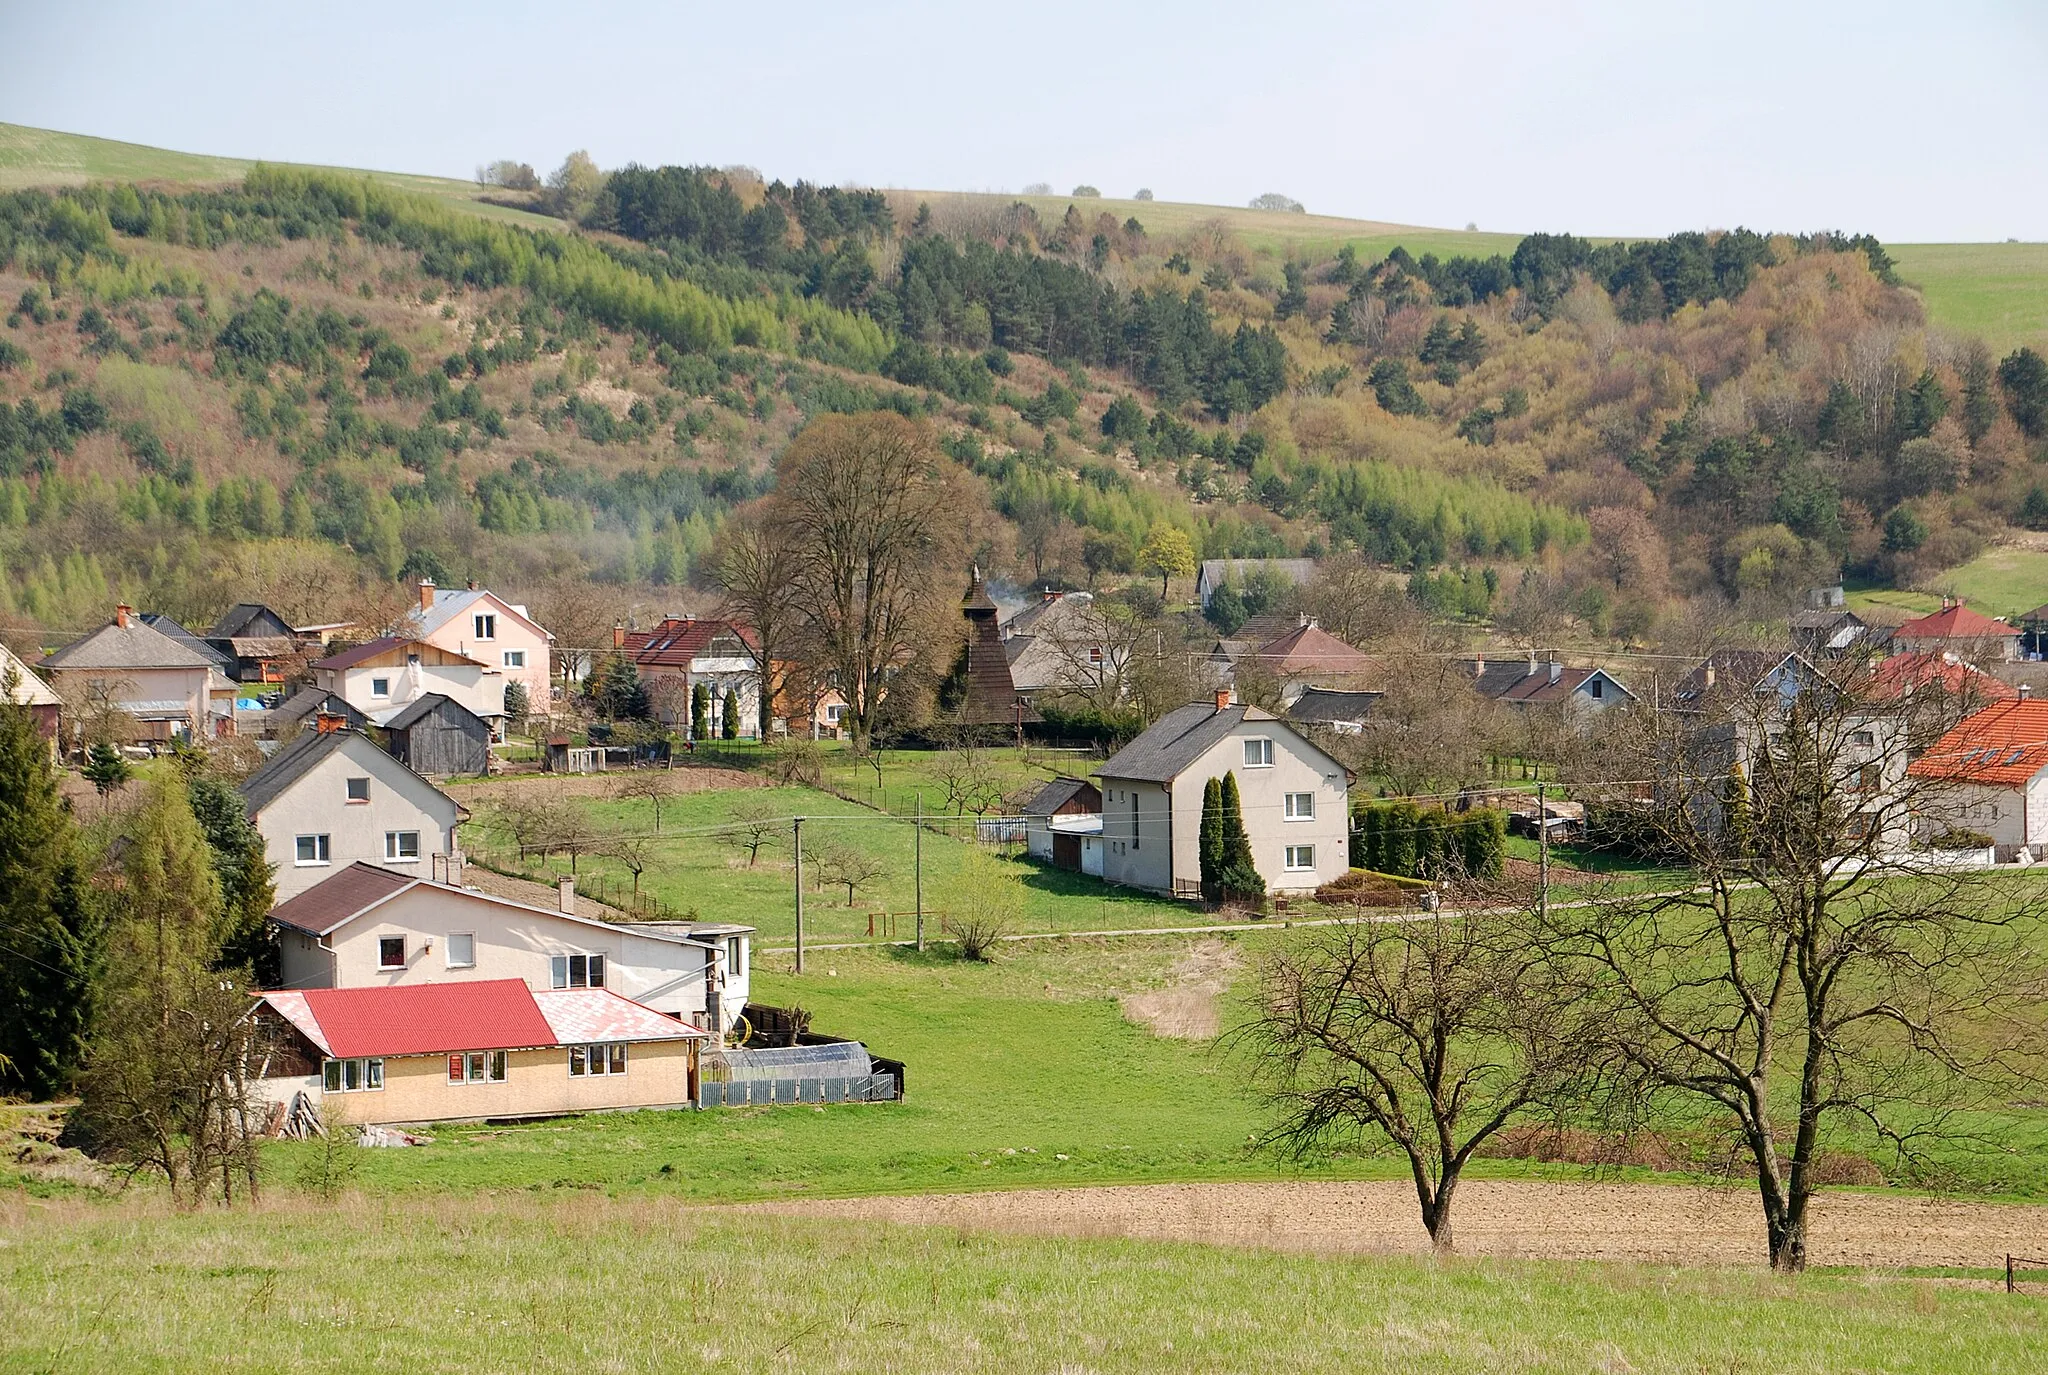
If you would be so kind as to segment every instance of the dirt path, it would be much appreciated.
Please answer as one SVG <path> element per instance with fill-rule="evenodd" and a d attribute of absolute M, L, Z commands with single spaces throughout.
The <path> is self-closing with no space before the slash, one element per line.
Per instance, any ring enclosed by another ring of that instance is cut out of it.
<path fill-rule="evenodd" d="M 1175 1240 L 1331 1254 L 1426 1251 L 1412 1188 L 1404 1182 L 1256 1183 L 1120 1186 L 749 1205 L 762 1211 L 1050 1235 Z M 1455 1205 L 1458 1250 L 1476 1256 L 1698 1264 L 1758 1264 L 1765 1256 L 1759 1205 L 1747 1189 L 1705 1186 L 1489 1181 L 1466 1181 Z M 1818 1203 L 1810 1259 L 1814 1265 L 1998 1267 L 2008 1252 L 2048 1255 L 2048 1207 L 1842 1192 L 1823 1195 Z"/>

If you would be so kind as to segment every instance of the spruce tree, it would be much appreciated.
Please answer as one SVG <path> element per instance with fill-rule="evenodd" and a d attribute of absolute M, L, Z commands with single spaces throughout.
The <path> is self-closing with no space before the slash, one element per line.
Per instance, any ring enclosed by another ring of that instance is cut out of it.
<path fill-rule="evenodd" d="M 724 740 L 730 741 L 738 739 L 740 712 L 739 700 L 735 690 L 729 687 L 723 695 L 721 707 L 721 735 Z"/>
<path fill-rule="evenodd" d="M 1217 877 L 1224 898 L 1263 898 L 1266 884 L 1256 868 L 1242 815 L 1241 797 L 1235 773 L 1227 771 L 1221 784 L 1222 852 L 1223 865 Z"/>
<path fill-rule="evenodd" d="M 1205 784 L 1198 834 L 1198 853 L 1200 884 L 1204 900 L 1213 904 L 1220 896 L 1218 881 L 1223 865 L 1222 780 L 1212 776 Z"/>
<path fill-rule="evenodd" d="M 187 783 L 189 803 L 211 852 L 221 895 L 220 907 L 210 938 L 216 952 L 211 961 L 215 968 L 249 967 L 261 984 L 274 984 L 280 975 L 275 942 L 269 939 L 265 919 L 276 898 L 273 875 L 262 837 L 251 824 L 239 793 L 224 781 L 203 771 L 194 771 Z"/>
<path fill-rule="evenodd" d="M 97 915 L 79 854 L 74 824 L 61 799 L 49 749 L 28 708 L 0 698 L 0 1057 L 0 1091 L 44 1099 L 62 1090 L 81 1058 L 93 1008 L 93 988 L 101 947 Z"/>

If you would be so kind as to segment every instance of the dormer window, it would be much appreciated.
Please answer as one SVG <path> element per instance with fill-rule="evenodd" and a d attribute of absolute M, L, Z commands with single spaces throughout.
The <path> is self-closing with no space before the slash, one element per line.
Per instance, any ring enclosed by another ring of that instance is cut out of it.
<path fill-rule="evenodd" d="M 481 640 L 491 640 L 495 638 L 495 614 L 478 614 L 473 617 L 474 638 Z"/>

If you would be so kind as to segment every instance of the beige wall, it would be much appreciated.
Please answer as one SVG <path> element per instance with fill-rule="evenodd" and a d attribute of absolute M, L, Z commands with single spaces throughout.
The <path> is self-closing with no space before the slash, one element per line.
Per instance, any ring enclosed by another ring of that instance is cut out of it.
<path fill-rule="evenodd" d="M 1169 795 L 1161 785 L 1103 778 L 1099 783 L 1104 797 L 1103 876 L 1107 881 L 1157 892 L 1170 892 L 1174 875 L 1169 837 L 1179 817 L 1168 818 Z M 1199 787 L 1196 810 L 1185 819 L 1188 826 L 1199 829 Z M 1198 880 L 1198 867 L 1184 876 Z"/>
<path fill-rule="evenodd" d="M 705 947 L 652 938 L 621 927 L 596 926 L 438 886 L 411 889 L 328 936 L 326 947 L 297 931 L 283 931 L 280 944 L 286 988 L 353 988 L 517 978 L 537 992 L 552 987 L 552 958 L 557 955 L 604 954 L 607 989 L 645 1005 L 699 1024 L 706 1009 Z M 732 1026 L 747 1002 L 751 968 L 738 977 L 723 976 L 721 1029 Z M 388 935 L 405 937 L 407 961 L 401 969 L 380 967 L 380 940 Z M 475 963 L 464 966 L 449 966 L 450 935 L 473 934 Z"/>
<path fill-rule="evenodd" d="M 202 667 L 151 669 L 70 669 L 58 667 L 50 670 L 51 685 L 71 704 L 82 704 L 99 695 L 102 684 L 106 695 L 119 704 L 176 700 L 183 703 L 196 736 L 205 737 L 209 712 L 208 670 Z"/>
<path fill-rule="evenodd" d="M 504 1083 L 449 1084 L 446 1055 L 386 1058 L 384 1089 L 324 1094 L 347 1123 L 427 1123 L 494 1117 L 545 1115 L 609 1109 L 685 1106 L 692 1102 L 693 1041 L 635 1043 L 629 1046 L 624 1075 L 570 1077 L 567 1047 L 514 1051 L 508 1055 L 508 1078 Z M 306 1081 L 294 1078 L 292 1087 L 303 1087 Z"/>
<path fill-rule="evenodd" d="M 431 643 L 503 670 L 507 681 L 523 682 L 535 710 L 544 710 L 550 699 L 551 650 L 546 636 L 528 624 L 508 604 L 492 595 L 481 599 L 431 635 L 420 637 Z M 474 634 L 474 615 L 495 614 L 494 639 L 480 640 Z M 522 651 L 527 655 L 524 668 L 505 668 L 505 651 Z"/>
<path fill-rule="evenodd" d="M 452 850 L 457 822 L 457 806 L 408 772 L 365 737 L 352 733 L 343 748 L 323 760 L 264 808 L 254 820 L 275 870 L 275 888 L 280 902 L 305 890 L 353 862 L 364 861 L 422 878 L 432 878 L 431 855 Z M 295 839 L 299 834 L 327 833 L 331 838 L 329 863 L 303 866 L 296 861 Z M 417 861 L 386 861 L 385 832 L 419 830 L 421 851 Z M 369 776 L 369 802 L 353 804 L 346 799 L 347 778 Z"/>
<path fill-rule="evenodd" d="M 362 665 L 343 670 L 323 669 L 315 672 L 315 686 L 338 695 L 368 716 L 389 712 L 435 692 L 451 698 L 482 718 L 503 716 L 506 675 L 497 668 L 460 664 L 420 664 L 415 673 L 402 659 L 394 664 Z M 380 697 L 373 693 L 375 679 L 387 679 L 388 693 Z"/>

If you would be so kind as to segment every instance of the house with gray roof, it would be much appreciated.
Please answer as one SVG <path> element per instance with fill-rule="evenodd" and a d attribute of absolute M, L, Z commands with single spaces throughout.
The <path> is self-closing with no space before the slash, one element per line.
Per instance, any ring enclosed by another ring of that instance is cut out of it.
<path fill-rule="evenodd" d="M 339 717 L 323 716 L 243 781 L 240 789 L 248 816 L 264 840 L 278 898 L 285 901 L 311 888 L 339 869 L 360 861 L 411 874 L 430 874 L 457 852 L 456 830 L 465 813 L 458 803 L 359 731 L 348 729 Z"/>
<path fill-rule="evenodd" d="M 233 687 L 206 650 L 151 625 L 125 604 L 117 606 L 113 620 L 47 656 L 40 667 L 70 708 L 74 722 L 90 718 L 131 723 L 126 732 L 133 741 L 166 742 L 176 738 L 199 739 L 232 732 Z"/>
<path fill-rule="evenodd" d="M 524 604 L 511 602 L 472 581 L 464 588 L 438 588 L 431 579 L 422 579 L 416 586 L 418 601 L 398 626 L 398 638 L 418 640 L 500 671 L 506 683 L 519 683 L 533 707 L 542 708 L 550 699 L 554 637 L 532 618 Z M 472 703 L 472 709 L 489 719 L 494 713 L 486 704 Z M 591 651 L 595 646 L 572 647 Z"/>
<path fill-rule="evenodd" d="M 1104 878 L 1111 882 L 1177 896 L 1197 896 L 1200 891 L 1198 835 L 1204 789 L 1209 779 L 1235 773 L 1255 864 L 1271 892 L 1310 892 L 1348 871 L 1349 769 L 1282 719 L 1256 707 L 1232 703 L 1228 691 L 1218 691 L 1213 702 L 1194 703 L 1168 712 L 1097 771 L 1103 806 Z"/>

